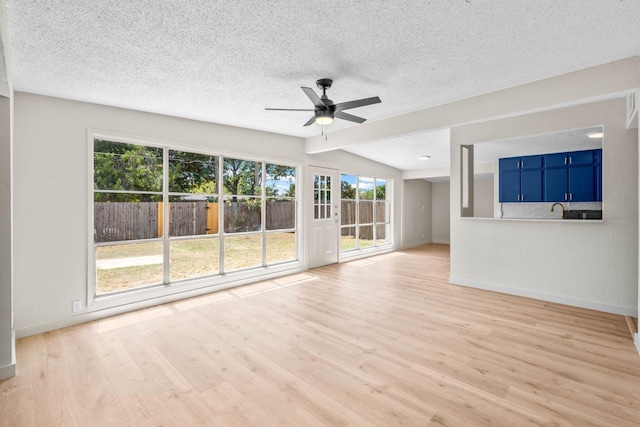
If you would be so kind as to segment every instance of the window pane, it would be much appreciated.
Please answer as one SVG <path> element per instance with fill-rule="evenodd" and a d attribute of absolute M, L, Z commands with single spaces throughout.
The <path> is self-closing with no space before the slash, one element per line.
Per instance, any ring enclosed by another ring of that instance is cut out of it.
<path fill-rule="evenodd" d="M 257 231 L 261 230 L 261 199 L 257 198 L 246 198 L 248 199 L 226 200 L 224 203 L 224 229 L 226 233 L 246 232 Z"/>
<path fill-rule="evenodd" d="M 195 196 L 170 196 L 170 221 L 169 228 L 171 237 L 212 234 L 218 234 L 218 208 L 217 198 L 213 197 Z"/>
<path fill-rule="evenodd" d="M 351 199 L 355 200 L 356 196 L 356 189 L 355 184 L 356 180 L 356 176 L 352 175 L 348 175 L 342 174 L 341 177 L 341 199 Z"/>
<path fill-rule="evenodd" d="M 217 193 L 216 178 L 218 164 L 218 160 L 216 156 L 172 150 L 169 150 L 169 192 L 189 193 L 212 194 Z"/>
<path fill-rule="evenodd" d="M 374 196 L 374 179 L 367 177 L 358 177 L 358 188 L 360 200 L 373 200 Z"/>
<path fill-rule="evenodd" d="M 376 193 L 375 195 L 377 200 L 381 201 L 386 200 L 386 180 L 384 179 L 378 179 L 380 178 L 376 179 Z"/>
<path fill-rule="evenodd" d="M 340 250 L 344 252 L 345 251 L 356 249 L 356 227 L 345 227 L 341 229 L 341 246 Z"/>
<path fill-rule="evenodd" d="M 174 240 L 170 242 L 170 280 L 174 281 L 216 274 L 219 272 L 219 239 L 215 238 L 206 238 L 204 239 Z"/>
<path fill-rule="evenodd" d="M 261 266 L 262 260 L 262 236 L 259 234 L 255 235 L 226 236 L 224 240 L 224 268 L 226 272 L 242 269 Z"/>
<path fill-rule="evenodd" d="M 380 224 L 376 225 L 376 244 L 379 245 L 390 242 L 389 237 L 390 225 L 388 224 Z"/>
<path fill-rule="evenodd" d="M 159 215 L 162 210 L 161 195 L 132 194 L 120 193 L 94 193 L 94 243 L 157 238 L 162 236 L 162 222 Z"/>
<path fill-rule="evenodd" d="M 359 234 L 358 241 L 360 249 L 371 247 L 374 245 L 373 236 L 373 226 L 360 226 L 359 229 Z"/>
<path fill-rule="evenodd" d="M 272 264 L 276 263 L 296 260 L 296 245 L 295 243 L 296 235 L 294 231 L 289 233 L 270 233 L 266 235 L 267 253 L 267 264 Z"/>
<path fill-rule="evenodd" d="M 369 224 L 373 223 L 373 201 L 365 201 L 359 201 L 359 224 Z"/>
<path fill-rule="evenodd" d="M 386 202 L 382 201 L 376 201 L 375 204 L 376 213 L 376 217 L 375 219 L 376 223 L 384 223 L 388 222 L 388 211 L 390 204 Z"/>
<path fill-rule="evenodd" d="M 260 195 L 261 190 L 262 168 L 262 163 L 258 162 L 238 159 L 224 158 L 223 163 L 223 180 L 224 194 L 233 195 Z"/>
<path fill-rule="evenodd" d="M 162 242 L 153 242 L 102 246 L 96 247 L 96 295 L 132 289 L 145 286 L 163 283 L 163 255 Z"/>
<path fill-rule="evenodd" d="M 341 225 L 349 225 L 356 224 L 356 200 L 341 200 Z"/>
<path fill-rule="evenodd" d="M 94 139 L 94 189 L 109 190 L 139 191 L 162 192 L 163 162 L 163 149 L 159 148 Z"/>
<path fill-rule="evenodd" d="M 296 168 L 291 166 L 286 166 L 274 164 L 266 164 L 266 196 L 295 197 L 296 175 Z"/>
<path fill-rule="evenodd" d="M 287 199 L 268 199 L 266 202 L 266 230 L 290 229 L 294 229 L 296 225 L 295 222 L 296 204 L 295 200 Z"/>

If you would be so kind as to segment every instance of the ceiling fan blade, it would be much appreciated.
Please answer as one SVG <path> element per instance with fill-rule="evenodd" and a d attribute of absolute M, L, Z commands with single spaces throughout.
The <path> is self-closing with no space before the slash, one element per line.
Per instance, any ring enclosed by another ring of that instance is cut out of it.
<path fill-rule="evenodd" d="M 358 123 L 363 123 L 367 120 L 366 119 L 353 115 L 341 111 L 337 111 L 335 114 L 335 118 L 338 118 Z"/>
<path fill-rule="evenodd" d="M 308 87 L 301 87 L 301 88 L 313 103 L 316 107 L 323 109 L 323 110 L 327 108 L 327 107 L 324 103 L 318 96 L 313 89 L 312 89 Z"/>
<path fill-rule="evenodd" d="M 311 117 L 303 126 L 304 127 L 308 126 L 314 123 L 315 121 L 315 117 L 316 119 L 315 115 Z"/>
<path fill-rule="evenodd" d="M 351 101 L 335 104 L 336 111 L 343 111 L 349 109 L 375 104 L 381 102 L 380 98 L 376 96 L 376 97 L 367 98 L 358 100 Z"/>
<path fill-rule="evenodd" d="M 265 108 L 265 110 L 274 111 L 316 111 L 313 109 L 293 109 L 275 108 Z"/>

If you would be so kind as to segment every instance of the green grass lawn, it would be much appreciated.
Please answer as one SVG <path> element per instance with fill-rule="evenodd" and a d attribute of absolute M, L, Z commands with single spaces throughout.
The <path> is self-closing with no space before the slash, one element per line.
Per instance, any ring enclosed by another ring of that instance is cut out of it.
<path fill-rule="evenodd" d="M 218 274 L 220 270 L 219 261 L 219 238 L 176 240 L 170 242 L 170 282 Z M 162 264 L 149 264 L 107 269 L 98 268 L 96 272 L 97 278 L 96 294 L 102 294 L 162 283 L 163 271 Z M 262 266 L 262 242 L 261 235 L 226 235 L 225 240 L 225 256 L 224 263 L 226 272 Z M 96 250 L 96 260 L 104 260 L 157 256 L 162 256 L 162 242 L 149 242 L 126 245 L 100 246 Z M 267 237 L 267 264 L 295 260 L 295 233 L 269 233 Z"/>

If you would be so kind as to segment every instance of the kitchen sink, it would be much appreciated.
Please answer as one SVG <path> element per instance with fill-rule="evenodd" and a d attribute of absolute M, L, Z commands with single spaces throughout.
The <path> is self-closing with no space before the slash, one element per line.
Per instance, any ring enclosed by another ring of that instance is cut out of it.
<path fill-rule="evenodd" d="M 565 210 L 564 212 L 563 219 L 567 219 L 592 220 L 602 220 L 602 210 Z"/>

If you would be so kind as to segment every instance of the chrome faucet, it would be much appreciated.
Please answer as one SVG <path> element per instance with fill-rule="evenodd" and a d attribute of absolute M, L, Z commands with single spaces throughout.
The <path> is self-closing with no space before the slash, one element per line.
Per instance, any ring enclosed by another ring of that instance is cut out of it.
<path fill-rule="evenodd" d="M 559 202 L 555 202 L 551 207 L 551 212 L 554 212 L 554 209 L 556 205 L 559 205 L 562 209 L 562 218 L 564 218 L 565 214 L 565 208 L 563 204 Z"/>

